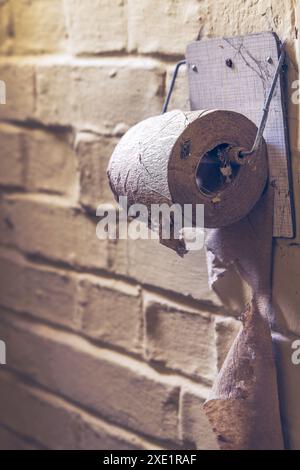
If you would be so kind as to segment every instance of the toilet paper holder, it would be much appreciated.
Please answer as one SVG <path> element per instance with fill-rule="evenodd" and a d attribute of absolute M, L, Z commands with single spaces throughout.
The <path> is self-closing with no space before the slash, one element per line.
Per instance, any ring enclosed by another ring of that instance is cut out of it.
<path fill-rule="evenodd" d="M 285 62 L 286 55 L 284 46 L 275 33 L 268 32 L 230 38 L 215 38 L 202 41 L 195 41 L 187 46 L 186 59 L 176 64 L 163 108 L 163 114 L 167 111 L 179 70 L 183 65 L 187 66 L 189 84 L 190 110 L 220 108 L 240 112 L 253 121 L 258 127 L 256 138 L 251 149 L 231 149 L 226 155 L 242 165 L 244 157 L 250 158 L 260 145 L 263 135 L 268 146 L 270 181 L 274 188 L 274 208 L 273 237 L 293 238 L 295 234 L 295 225 L 292 192 L 292 184 L 286 108 L 284 92 L 284 80 L 283 73 L 286 67 Z"/>

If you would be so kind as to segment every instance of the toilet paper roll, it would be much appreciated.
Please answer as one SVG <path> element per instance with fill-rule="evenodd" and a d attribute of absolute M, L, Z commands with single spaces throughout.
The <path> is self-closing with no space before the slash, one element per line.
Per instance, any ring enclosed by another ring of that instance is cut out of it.
<path fill-rule="evenodd" d="M 256 126 L 243 115 L 228 111 L 214 110 L 191 112 L 174 111 L 142 122 L 133 128 L 123 137 L 111 158 L 108 171 L 111 187 L 117 199 L 121 196 L 127 196 L 129 204 L 143 203 L 150 209 L 151 204 L 204 204 L 204 221 L 207 228 L 206 242 L 209 270 L 212 276 L 212 285 L 215 289 L 222 278 L 233 267 L 251 289 L 251 301 L 243 318 L 243 326 L 234 343 L 216 380 L 210 396 L 203 406 L 219 449 L 283 449 L 284 445 L 281 427 L 275 363 L 273 358 L 270 325 L 274 317 L 271 286 L 273 192 L 271 184 L 262 195 L 267 182 L 268 170 L 266 145 L 264 141 L 258 151 L 245 160 L 237 162 L 237 148 L 251 149 L 257 130 Z M 185 247 L 180 240 L 161 241 L 183 255 Z"/>
<path fill-rule="evenodd" d="M 151 204 L 204 204 L 204 224 L 206 228 L 217 228 L 229 225 L 245 217 L 259 200 L 266 182 L 268 170 L 266 146 L 264 142 L 258 151 L 244 161 L 241 165 L 232 160 L 226 164 L 224 156 L 230 147 L 250 149 L 255 139 L 257 128 L 249 119 L 239 113 L 219 110 L 189 112 L 173 111 L 141 122 L 129 130 L 117 145 L 109 163 L 108 172 L 111 188 L 117 199 L 121 196 L 127 196 L 129 205 L 136 203 L 143 203 L 150 209 Z M 176 244 L 171 247 L 180 252 L 180 247 Z"/>

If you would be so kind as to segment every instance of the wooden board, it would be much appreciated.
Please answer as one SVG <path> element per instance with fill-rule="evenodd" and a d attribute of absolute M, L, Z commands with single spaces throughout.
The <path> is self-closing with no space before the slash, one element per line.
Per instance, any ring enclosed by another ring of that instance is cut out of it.
<path fill-rule="evenodd" d="M 204 109 L 222 109 L 231 110 L 244 114 L 258 126 L 262 115 L 263 106 L 275 72 L 278 61 L 280 42 L 274 33 L 267 32 L 259 34 L 228 38 L 216 38 L 196 41 L 188 45 L 186 55 L 189 84 L 191 110 Z M 271 105 L 267 125 L 264 133 L 264 137 L 268 146 L 270 177 L 274 183 L 275 191 L 273 237 L 280 237 L 293 238 L 295 233 L 292 200 L 289 146 L 288 142 L 287 119 L 285 109 L 283 73 L 279 79 Z"/>

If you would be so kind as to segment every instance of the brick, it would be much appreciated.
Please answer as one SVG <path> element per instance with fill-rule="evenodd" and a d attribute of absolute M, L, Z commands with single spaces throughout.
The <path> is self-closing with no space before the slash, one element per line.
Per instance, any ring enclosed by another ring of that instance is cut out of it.
<path fill-rule="evenodd" d="M 18 432 L 33 439 L 47 447 L 53 449 L 76 449 L 77 443 L 77 437 L 76 433 L 78 426 L 76 422 L 76 416 L 66 407 L 62 406 L 59 401 L 46 400 L 47 395 L 44 393 L 40 393 L 32 388 L 20 383 L 14 376 L 6 372 L 1 372 L 0 380 L 1 386 L 1 394 L 2 404 L 0 414 L 0 421 Z"/>
<path fill-rule="evenodd" d="M 11 426 L 15 431 L 25 433 L 30 439 L 34 438 L 50 449 L 79 450 L 122 450 L 156 448 L 158 447 L 135 435 L 111 425 L 87 413 L 50 393 L 29 385 L 20 380 L 16 375 L 8 372 L 3 372 L 0 377 L 3 407 L 0 412 L 0 419 Z M 15 438 L 13 442 L 11 437 L 9 443 L 19 447 L 27 446 Z M 8 439 L 7 435 L 3 435 L 0 428 L 0 438 Z"/>
<path fill-rule="evenodd" d="M 66 33 L 64 13 L 64 4 L 63 0 L 11 0 L 11 7 L 13 22 L 13 30 L 14 34 L 13 43 L 13 48 L 14 54 L 23 54 L 52 53 L 64 49 L 66 42 Z"/>
<path fill-rule="evenodd" d="M 68 132 L 63 131 L 57 133 L 36 129 L 31 129 L 9 125 L 1 124 L 0 129 L 0 139 L 2 150 L 2 166 L 1 170 L 0 183 L 6 186 L 23 187 L 30 191 L 41 191 L 51 193 L 60 194 L 75 195 L 78 189 L 77 164 L 76 156 L 72 148 L 72 144 Z"/>
<path fill-rule="evenodd" d="M 141 348 L 142 330 L 142 315 L 140 293 L 138 288 L 121 281 L 106 279 L 98 279 L 93 276 L 86 276 L 79 281 L 79 315 L 81 319 L 81 329 L 87 335 L 93 338 L 125 349 L 134 352 L 140 352 Z"/>
<path fill-rule="evenodd" d="M 143 0 L 139 2 L 129 0 L 128 14 L 129 22 L 128 30 L 129 36 L 129 50 L 144 53 L 175 55 L 184 54 L 186 44 L 198 38 L 233 36 L 271 30 L 275 31 L 282 37 L 293 37 L 295 24 L 294 5 L 292 0 L 272 0 L 267 4 L 262 2 L 254 3 L 250 0 L 233 2 L 229 0 L 223 0 L 219 2 L 199 2 L 195 0 L 187 0 L 183 2 L 175 0 L 167 0 L 156 4 L 154 9 L 152 0 Z"/>
<path fill-rule="evenodd" d="M 144 0 L 137 2 L 133 0 L 128 0 L 128 18 L 129 50 L 148 54 L 151 53 L 157 54 L 158 53 L 169 55 L 182 55 L 185 50 L 186 44 L 196 38 L 203 22 L 201 16 L 207 14 L 207 2 L 201 3 L 196 0 L 189 0 L 182 2 L 175 0 L 166 0 L 163 2 L 156 2 L 154 8 L 153 1 L 149 0 Z"/>
<path fill-rule="evenodd" d="M 3 54 L 10 53 L 12 50 L 12 19 L 11 12 L 10 3 L 4 0 L 0 1 L 0 53 Z"/>
<path fill-rule="evenodd" d="M 142 315 L 139 288 L 124 282 L 102 278 L 91 275 L 75 275 L 60 269 L 56 269 L 39 265 L 25 261 L 23 257 L 14 252 L 0 251 L 0 305 L 21 313 L 25 312 L 36 317 L 83 333 L 87 336 L 105 343 L 119 347 L 135 353 L 141 353 L 142 329 Z"/>
<path fill-rule="evenodd" d="M 300 365 L 293 364 L 292 359 L 292 354 L 296 351 L 292 347 L 292 345 L 295 340 L 299 340 L 299 335 L 297 336 L 290 335 L 289 338 L 278 333 L 273 333 L 273 344 L 276 355 L 276 361 L 278 373 L 277 376 L 281 409 L 281 416 L 287 447 L 288 449 L 295 450 L 299 449 L 300 445 L 300 417 L 299 398 L 300 376 Z"/>
<path fill-rule="evenodd" d="M 283 242 L 277 242 L 275 252 L 273 274 L 273 284 L 274 300 L 277 312 L 277 320 L 281 329 L 287 329 L 296 334 L 300 335 L 299 314 L 299 309 L 300 295 L 298 277 L 299 279 L 300 248 L 300 244 L 295 243 L 288 246 Z"/>
<path fill-rule="evenodd" d="M 25 261 L 22 257 L 14 253 L 9 253 L 0 252 L 0 304 L 8 308 L 21 312 L 26 312 L 34 315 L 41 319 L 73 328 L 77 328 L 76 313 L 76 283 L 74 277 L 70 276 L 66 272 L 37 266 Z"/>
<path fill-rule="evenodd" d="M 78 449 L 87 450 L 135 450 L 141 449 L 142 450 L 160 450 L 161 447 L 140 437 L 129 432 L 111 425 L 103 421 L 86 414 L 81 413 L 80 428 L 80 441 Z"/>
<path fill-rule="evenodd" d="M 97 54 L 103 52 L 121 51 L 125 49 L 127 44 L 127 13 L 126 2 L 123 0 L 119 0 L 112 2 L 109 0 L 85 0 L 85 2 L 78 0 L 65 0 L 65 6 L 66 16 L 68 27 L 69 40 L 72 52 L 76 54 Z"/>
<path fill-rule="evenodd" d="M 1 124 L 0 127 L 1 156 L 1 163 L 0 184 L 6 186 L 10 186 L 22 188 L 24 185 L 24 176 L 25 166 L 24 155 L 22 155 L 22 138 L 19 129 L 9 125 Z"/>
<path fill-rule="evenodd" d="M 146 299 L 144 303 L 145 313 L 145 326 L 146 336 L 145 340 L 146 356 L 148 360 L 153 361 L 197 379 L 202 379 L 210 382 L 215 378 L 217 370 L 216 365 L 215 334 L 214 322 L 212 316 L 209 314 L 181 310 L 172 305 L 161 304 L 154 299 Z"/>
<path fill-rule="evenodd" d="M 250 0 L 239 0 L 233 3 L 231 0 L 223 0 L 219 3 L 209 2 L 206 16 L 201 18 L 201 24 L 203 27 L 203 34 L 209 36 L 233 36 L 272 30 L 285 37 L 293 35 L 293 28 L 295 24 L 295 18 L 293 14 L 294 7 L 293 0 L 272 0 L 268 3 L 260 2 L 254 3 Z"/>
<path fill-rule="evenodd" d="M 218 450 L 219 448 L 214 434 L 211 429 L 211 427 L 202 407 L 206 397 L 204 399 L 203 395 L 196 390 L 192 390 L 185 388 L 181 392 L 180 407 L 180 434 L 183 445 L 187 448 L 201 450 Z"/>
<path fill-rule="evenodd" d="M 13 432 L 6 428 L 0 425 L 0 450 L 40 450 L 40 447 L 31 443 L 24 438 L 21 437 L 17 435 Z"/>
<path fill-rule="evenodd" d="M 85 206 L 96 209 L 100 203 L 112 202 L 114 200 L 112 192 L 109 186 L 106 169 L 107 171 L 108 162 L 119 139 L 112 137 L 98 136 L 85 132 L 80 132 L 76 138 L 76 150 L 79 164 L 80 180 L 80 202 Z"/>
<path fill-rule="evenodd" d="M 176 381 L 163 376 L 139 361 L 126 357 L 114 352 L 95 347 L 76 335 L 56 330 L 40 324 L 29 324 L 20 319 L 16 320 L 2 312 L 0 317 L 1 321 L 1 336 L 7 345 L 8 353 L 8 363 L 10 367 L 21 372 L 49 390 L 71 400 L 113 422 L 133 431 L 137 431 L 143 434 L 170 441 L 178 439 L 177 422 L 179 391 L 179 387 Z"/>
<path fill-rule="evenodd" d="M 29 254 L 69 264 L 100 269 L 107 267 L 108 260 L 107 241 L 96 239 L 96 226 L 98 221 L 97 217 L 88 216 L 77 207 L 69 206 L 69 202 L 62 198 L 39 194 L 41 195 L 15 195 L 2 201 L 0 223 L 1 227 L 0 236 L 0 241 L 5 244 L 14 246 Z"/>
<path fill-rule="evenodd" d="M 299 160 L 300 138 L 298 134 L 299 120 L 299 106 L 297 103 L 298 100 L 300 100 L 300 82 L 298 79 L 297 84 L 297 88 L 292 88 L 289 85 L 289 90 L 291 90 L 291 94 L 295 93 L 297 90 L 299 98 L 294 96 L 295 103 L 291 102 L 288 104 L 289 108 L 288 120 L 290 145 L 292 154 L 292 165 L 297 167 L 295 173 L 297 174 Z"/>
<path fill-rule="evenodd" d="M 24 143 L 27 160 L 26 177 L 26 186 L 29 191 L 42 191 L 50 193 L 71 195 L 75 199 L 78 189 L 77 161 L 75 153 L 72 147 L 72 142 L 69 133 L 63 130 L 54 132 L 39 130 L 33 130 L 28 132 L 24 132 Z"/>
<path fill-rule="evenodd" d="M 132 125 L 145 118 L 160 113 L 162 106 L 162 96 L 164 85 L 164 71 L 160 69 L 159 63 L 151 59 L 144 60 L 127 58 L 121 59 L 69 59 L 63 58 L 63 60 L 55 59 L 45 59 L 37 68 L 37 103 L 36 118 L 47 125 L 73 125 L 81 130 L 90 129 L 104 134 L 114 133 L 121 123 Z"/>
<path fill-rule="evenodd" d="M 36 440 L 45 446 L 52 449 L 75 449 L 77 442 L 76 429 L 79 425 L 76 421 L 76 417 L 67 407 L 59 406 L 60 402 L 54 402 L 44 399 L 46 395 L 37 391 L 23 384 L 19 383 L 15 376 L 11 376 L 9 373 L 3 372 L 0 378 L 2 395 L 2 407 L 1 418 L 2 422 L 17 431 Z"/>
<path fill-rule="evenodd" d="M 270 30 L 274 30 L 282 37 L 293 37 L 295 22 L 294 8 L 292 0 L 272 0 L 269 4 L 261 3 L 257 4 L 249 0 L 239 0 L 234 3 L 230 0 L 223 0 L 219 2 L 199 2 L 195 0 L 188 0 L 181 2 L 174 0 L 167 0 L 155 5 L 154 9 L 152 0 L 143 0 L 139 2 L 129 0 L 128 12 L 129 24 L 128 28 L 129 38 L 129 50 L 147 54 L 184 55 L 186 44 L 198 38 L 233 36 Z"/>
<path fill-rule="evenodd" d="M 300 136 L 299 138 L 299 151 L 292 151 L 293 159 L 292 157 L 293 192 L 294 196 L 298 194 L 300 190 Z M 292 244 L 286 243 L 282 240 L 278 240 L 276 249 L 275 254 L 278 258 L 278 263 L 276 263 L 276 266 L 280 266 L 281 260 L 284 256 L 285 249 L 287 251 L 292 250 L 296 247 L 300 248 L 300 231 L 296 229 L 295 237 L 292 242 Z M 294 209 L 295 221 L 295 225 L 297 228 L 300 220 L 300 201 L 298 197 L 294 197 Z"/>
<path fill-rule="evenodd" d="M 0 106 L 0 120 L 24 120 L 33 119 L 35 110 L 35 76 L 34 65 L 32 62 L 20 57 L 4 58 L 0 58 L 0 74 L 1 80 L 5 82 L 6 86 L 6 104 Z"/>
<path fill-rule="evenodd" d="M 58 63 L 58 59 L 48 59 L 40 60 L 39 64 L 36 69 L 36 91 L 37 95 L 36 116 L 37 120 L 46 125 L 67 126 L 75 124 L 77 117 L 76 103 L 73 102 L 74 89 L 73 70 L 65 58 Z M 81 97 L 77 96 L 77 107 L 82 102 Z"/>
<path fill-rule="evenodd" d="M 222 304 L 216 294 L 209 288 L 206 259 L 204 250 L 191 252 L 183 258 L 179 257 L 175 252 L 163 246 L 156 240 L 149 240 L 117 240 L 112 249 L 110 270 L 114 273 L 129 276 L 144 285 L 151 285 L 178 294 L 193 298 L 199 301 L 199 305 L 214 307 L 218 307 L 222 308 Z"/>
<path fill-rule="evenodd" d="M 241 327 L 241 322 L 232 318 L 220 317 L 216 316 L 215 321 L 216 340 L 217 360 L 217 364 L 218 370 L 220 370 L 229 351 Z"/>

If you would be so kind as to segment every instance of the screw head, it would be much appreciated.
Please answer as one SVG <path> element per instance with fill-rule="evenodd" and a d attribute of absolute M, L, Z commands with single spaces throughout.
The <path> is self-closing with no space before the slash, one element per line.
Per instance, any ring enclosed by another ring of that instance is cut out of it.
<path fill-rule="evenodd" d="M 198 70 L 196 64 L 192 64 L 192 66 L 191 67 L 194 72 L 197 72 Z"/>
<path fill-rule="evenodd" d="M 226 59 L 225 63 L 227 67 L 231 68 L 233 67 L 233 63 L 232 59 L 228 58 L 229 59 Z"/>

